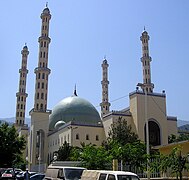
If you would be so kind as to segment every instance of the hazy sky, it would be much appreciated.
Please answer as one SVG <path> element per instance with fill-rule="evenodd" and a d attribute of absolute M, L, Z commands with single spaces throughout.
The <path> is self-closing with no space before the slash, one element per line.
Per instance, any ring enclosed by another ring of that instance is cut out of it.
<path fill-rule="evenodd" d="M 100 111 L 99 104 L 101 101 L 101 64 L 105 54 L 109 64 L 109 99 L 111 103 L 110 110 L 119 110 L 129 106 L 129 99 L 128 94 L 135 90 L 137 83 L 142 81 L 141 46 L 140 36 L 145 26 L 150 36 L 150 55 L 152 58 L 151 68 L 152 74 L 152 81 L 155 85 L 154 92 L 161 92 L 165 89 L 167 104 L 167 111 L 168 115 L 175 116 L 183 120 L 189 120 L 189 86 L 188 82 L 189 60 L 189 0 L 160 0 L 156 1 L 148 0 L 49 0 L 48 4 L 52 17 L 50 23 L 50 35 L 51 40 L 49 52 L 49 67 L 51 71 L 49 78 L 48 109 L 52 109 L 59 101 L 68 96 L 72 95 L 75 83 L 77 84 L 77 92 L 79 96 L 88 100 Z M 40 15 L 46 4 L 46 0 L 2 0 L 0 6 L 0 34 L 1 38 L 0 45 L 0 82 L 1 86 L 0 101 L 0 117 L 11 117 L 15 116 L 16 106 L 16 92 L 18 92 L 19 74 L 19 68 L 21 68 L 21 51 L 26 41 L 29 50 L 28 63 L 27 93 L 29 94 L 27 101 L 26 117 L 29 117 L 29 111 L 33 108 L 34 100 L 35 77 L 34 70 L 38 63 L 38 37 L 40 36 L 41 24 Z"/>

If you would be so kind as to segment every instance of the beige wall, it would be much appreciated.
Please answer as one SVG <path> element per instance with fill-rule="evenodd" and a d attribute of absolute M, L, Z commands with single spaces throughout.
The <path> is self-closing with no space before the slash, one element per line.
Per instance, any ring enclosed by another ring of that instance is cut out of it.
<path fill-rule="evenodd" d="M 177 135 L 178 134 L 177 121 L 173 120 L 167 120 L 168 126 L 167 124 L 168 128 L 168 136 L 172 134 Z"/>
<path fill-rule="evenodd" d="M 110 114 L 105 116 L 102 121 L 103 121 L 103 123 L 106 139 L 108 136 L 108 134 L 111 129 L 111 124 L 115 123 L 118 119 L 119 118 L 120 118 L 121 116 L 122 120 L 126 120 L 129 126 L 130 124 L 132 128 L 133 133 L 134 132 L 136 132 L 136 129 L 132 121 L 132 120 L 131 116 L 127 116 L 123 114 L 117 112 L 117 115 L 116 112 L 113 112 L 111 113 Z"/>
<path fill-rule="evenodd" d="M 81 142 L 83 142 L 86 144 L 94 144 L 98 146 L 100 146 L 105 139 L 105 137 L 104 128 L 99 126 L 88 126 L 74 125 L 70 125 L 66 127 L 65 127 L 48 136 L 49 140 L 48 146 L 49 152 L 48 151 L 49 157 L 51 154 L 51 159 L 52 161 L 53 153 L 57 151 L 58 151 L 59 147 L 66 141 L 69 143 L 71 144 L 69 145 L 81 147 Z M 89 137 L 89 140 L 86 140 L 86 135 L 90 136 Z M 78 134 L 79 138 L 80 139 L 76 139 L 76 134 Z M 99 140 L 96 140 L 96 135 L 98 135 Z"/>
<path fill-rule="evenodd" d="M 30 136 L 30 141 L 29 154 L 28 159 L 29 163 L 33 165 L 34 166 L 38 163 L 36 159 L 37 152 L 36 145 L 37 135 L 37 131 L 42 130 L 43 130 L 45 134 L 44 135 L 44 152 L 40 152 L 43 154 L 44 158 L 41 162 L 42 164 L 46 164 L 47 162 L 48 144 L 48 132 L 49 116 L 50 112 L 39 112 L 31 111 L 30 113 L 31 117 L 31 121 Z"/>
<path fill-rule="evenodd" d="M 157 96 L 152 94 L 147 96 L 147 119 L 155 121 L 159 126 L 160 128 L 160 133 L 161 143 L 163 144 L 167 144 L 168 142 L 168 135 L 167 124 L 166 105 L 166 99 L 164 95 L 160 94 Z M 134 124 L 135 122 L 137 132 L 139 137 L 142 141 L 144 141 L 144 137 L 145 117 L 145 95 L 140 93 L 135 93 L 131 95 L 130 96 L 130 109 L 133 119 Z"/>

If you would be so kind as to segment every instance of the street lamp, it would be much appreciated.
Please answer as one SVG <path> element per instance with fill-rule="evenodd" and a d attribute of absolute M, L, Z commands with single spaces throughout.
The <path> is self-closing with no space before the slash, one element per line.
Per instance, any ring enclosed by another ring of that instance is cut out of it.
<path fill-rule="evenodd" d="M 149 126 L 148 122 L 147 109 L 147 91 L 146 87 L 147 88 L 146 84 L 138 83 L 137 86 L 142 88 L 143 90 L 144 88 L 145 98 L 145 116 L 146 132 L 146 145 L 147 161 L 147 178 L 148 180 L 150 179 L 149 164 L 149 157 L 150 153 L 149 144 Z"/>
<path fill-rule="evenodd" d="M 123 170 L 123 166 L 122 153 L 122 147 L 119 147 L 118 149 L 120 155 L 121 153 L 121 170 L 120 168 L 121 172 Z"/>
<path fill-rule="evenodd" d="M 57 155 L 54 155 L 53 157 L 53 161 L 56 161 L 57 159 Z"/>
<path fill-rule="evenodd" d="M 39 155 L 38 159 L 39 165 L 38 169 L 39 167 L 38 172 L 40 173 L 41 170 L 40 169 L 41 164 L 40 166 L 41 157 Z"/>
<path fill-rule="evenodd" d="M 41 163 L 42 157 L 41 159 L 42 151 L 41 153 L 42 149 L 42 133 L 40 129 L 38 132 L 38 138 L 39 146 L 39 150 L 38 163 L 39 163 L 38 166 L 38 172 L 41 172 Z"/>
<path fill-rule="evenodd" d="M 28 169 L 28 155 L 26 158 L 26 169 Z"/>

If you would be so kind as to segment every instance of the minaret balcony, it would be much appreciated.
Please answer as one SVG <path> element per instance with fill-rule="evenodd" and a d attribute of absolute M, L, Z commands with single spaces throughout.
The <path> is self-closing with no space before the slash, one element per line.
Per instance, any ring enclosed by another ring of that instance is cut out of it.
<path fill-rule="evenodd" d="M 19 69 L 19 73 L 23 72 L 28 73 L 28 70 L 25 68 L 21 68 L 23 69 Z"/>
<path fill-rule="evenodd" d="M 111 105 L 109 102 L 105 101 L 103 102 L 102 103 L 101 101 L 100 106 L 106 106 L 104 105 L 108 106 L 112 106 Z"/>
<path fill-rule="evenodd" d="M 38 42 L 40 42 L 44 40 L 48 41 L 50 44 L 51 40 L 48 36 L 41 36 L 38 38 Z"/>
<path fill-rule="evenodd" d="M 43 67 L 37 67 L 36 69 L 35 67 L 34 73 L 41 72 L 48 72 L 49 75 L 51 71 L 49 68 Z"/>
<path fill-rule="evenodd" d="M 29 115 L 30 115 L 34 112 L 46 113 L 51 114 L 52 112 L 52 110 L 48 110 L 47 108 L 47 110 L 39 109 L 38 110 L 34 108 L 30 110 Z"/>
<path fill-rule="evenodd" d="M 101 81 L 101 84 L 109 84 L 109 81 L 108 80 L 105 80 Z"/>
<path fill-rule="evenodd" d="M 16 97 L 23 96 L 28 97 L 28 94 L 23 92 L 17 92 L 16 95 Z"/>
<path fill-rule="evenodd" d="M 144 60 L 149 60 L 151 63 L 152 59 L 150 56 L 146 56 L 148 57 L 141 57 L 141 62 L 146 61 Z"/>

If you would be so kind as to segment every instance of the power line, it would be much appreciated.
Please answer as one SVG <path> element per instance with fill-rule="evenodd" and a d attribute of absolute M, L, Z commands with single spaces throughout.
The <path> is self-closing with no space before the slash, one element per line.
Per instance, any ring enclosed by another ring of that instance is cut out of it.
<path fill-rule="evenodd" d="M 111 101 L 109 102 L 111 103 L 119 100 L 129 96 L 130 95 L 125 95 L 123 96 L 118 98 Z M 100 105 L 96 105 L 98 106 L 94 106 L 96 107 L 100 107 Z"/>

